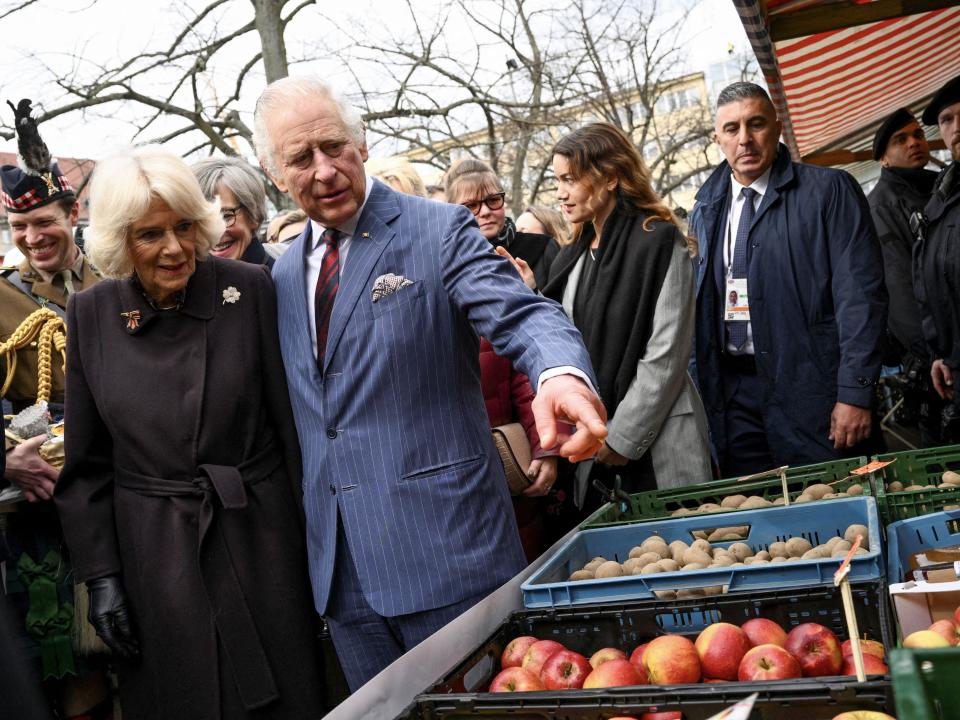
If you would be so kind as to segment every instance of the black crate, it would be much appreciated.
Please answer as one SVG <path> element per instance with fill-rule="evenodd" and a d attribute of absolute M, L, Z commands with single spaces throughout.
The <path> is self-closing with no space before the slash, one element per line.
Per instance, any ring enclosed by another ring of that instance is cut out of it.
<path fill-rule="evenodd" d="M 886 680 L 869 680 L 864 683 L 808 679 L 780 683 L 768 682 L 673 686 L 667 689 L 646 687 L 569 692 L 576 697 L 555 698 L 546 693 L 498 694 L 481 699 L 477 696 L 451 695 L 422 696 L 401 716 L 406 720 L 465 720 L 478 717 L 495 720 L 603 720 L 618 716 L 627 716 L 639 719 L 646 712 L 681 711 L 685 720 L 704 720 L 756 692 L 759 696 L 751 714 L 751 720 L 829 720 L 841 712 L 857 710 L 893 711 L 890 681 Z"/>
<path fill-rule="evenodd" d="M 786 590 L 731 594 L 675 602 L 643 601 L 619 606 L 603 605 L 558 609 L 516 611 L 480 646 L 416 700 L 417 718 L 460 718 L 488 707 L 496 711 L 491 717 L 538 718 L 561 707 L 596 713 L 568 717 L 605 717 L 597 703 L 623 693 L 637 706 L 652 704 L 650 698 L 666 697 L 673 703 L 680 696 L 702 698 L 703 707 L 722 709 L 729 697 L 740 698 L 766 686 L 769 693 L 797 692 L 815 695 L 821 703 L 835 702 L 834 695 L 852 701 L 864 693 L 864 709 L 886 704 L 890 685 L 873 681 L 865 685 L 841 678 L 798 680 L 775 683 L 740 683 L 691 685 L 660 688 L 650 686 L 601 690 L 576 690 L 499 694 L 485 692 L 490 682 L 500 669 L 499 659 L 507 643 L 516 636 L 531 635 L 541 639 L 553 639 L 586 656 L 604 647 L 618 647 L 629 654 L 636 646 L 664 633 L 678 633 L 693 637 L 710 624 L 723 621 L 739 625 L 753 617 L 766 617 L 787 629 L 805 622 L 816 622 L 832 629 L 841 639 L 848 637 L 839 589 L 827 584 Z M 881 640 L 888 649 L 895 646 L 884 583 L 879 580 L 851 584 L 861 636 Z M 536 715 L 512 714 L 514 705 L 525 713 L 531 702 L 537 702 Z M 708 717 L 713 713 L 705 711 L 689 717 Z M 807 714 L 801 720 L 814 720 L 820 716 Z"/>

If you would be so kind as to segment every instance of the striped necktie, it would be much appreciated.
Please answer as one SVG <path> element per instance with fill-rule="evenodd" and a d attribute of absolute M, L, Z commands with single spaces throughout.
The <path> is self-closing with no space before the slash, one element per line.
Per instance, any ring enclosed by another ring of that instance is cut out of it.
<path fill-rule="evenodd" d="M 327 228 L 321 237 L 326 246 L 314 295 L 317 348 L 317 362 L 319 369 L 323 369 L 326 342 L 330 319 L 339 284 L 339 253 L 338 246 L 341 234 L 338 230 Z"/>

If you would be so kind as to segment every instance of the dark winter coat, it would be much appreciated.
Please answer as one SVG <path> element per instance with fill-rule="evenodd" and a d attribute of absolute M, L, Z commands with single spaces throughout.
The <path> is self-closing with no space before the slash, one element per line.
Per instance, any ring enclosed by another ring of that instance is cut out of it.
<path fill-rule="evenodd" d="M 793 162 L 785 146 L 780 145 L 766 192 L 756 213 L 749 235 L 748 279 L 752 328 L 758 377 L 763 381 L 764 422 L 769 448 L 777 464 L 815 463 L 858 453 L 858 448 L 838 451 L 829 439 L 831 412 L 838 401 L 861 407 L 871 408 L 880 368 L 879 344 L 886 322 L 887 294 L 883 284 L 882 259 L 865 196 L 856 181 L 846 172 Z M 729 210 L 731 168 L 726 161 L 717 168 L 697 194 L 697 203 L 691 216 L 690 231 L 699 242 L 697 321 L 695 348 L 696 373 L 710 423 L 713 440 L 722 460 L 725 452 L 724 402 L 719 363 L 724 343 L 721 290 L 723 286 L 722 239 Z"/>
<path fill-rule="evenodd" d="M 121 667 L 121 695 L 124 717 L 163 720 L 320 717 L 319 668 L 314 653 L 311 606 L 298 495 L 301 475 L 298 447 L 277 338 L 275 293 L 267 268 L 213 257 L 198 263 L 180 311 L 153 311 L 132 280 L 108 281 L 73 297 L 68 307 L 68 354 L 66 408 L 66 464 L 56 488 L 56 500 L 79 582 L 118 573 L 128 594 L 142 650 L 141 664 Z"/>
<path fill-rule="evenodd" d="M 879 181 L 867 197 L 882 252 L 885 284 L 890 298 L 889 306 L 888 325 L 902 355 L 908 353 L 921 361 L 927 357 L 927 351 L 921 328 L 921 310 L 914 293 L 912 263 L 914 236 L 910 228 L 909 218 L 915 211 L 922 210 L 930 198 L 936 173 L 925 169 L 909 170 L 898 168 L 882 168 Z M 897 358 L 898 362 L 906 358 Z"/>

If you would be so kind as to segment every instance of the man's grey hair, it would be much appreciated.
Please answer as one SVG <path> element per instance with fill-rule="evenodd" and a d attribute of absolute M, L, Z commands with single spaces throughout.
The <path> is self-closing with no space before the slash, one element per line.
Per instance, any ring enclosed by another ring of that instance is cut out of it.
<path fill-rule="evenodd" d="M 773 104 L 766 90 L 756 83 L 742 81 L 733 83 L 724 88 L 719 94 L 717 100 L 717 108 L 735 102 L 740 102 L 749 99 L 760 99 L 764 100 L 773 108 Z"/>
<path fill-rule="evenodd" d="M 218 194 L 218 189 L 221 184 L 232 192 L 257 226 L 261 224 L 266 217 L 266 199 L 262 178 L 250 164 L 240 158 L 225 156 L 205 159 L 192 164 L 191 168 L 199 183 L 204 196 L 209 200 L 213 200 Z"/>
<path fill-rule="evenodd" d="M 342 98 L 338 92 L 316 77 L 308 76 L 293 77 L 291 76 L 275 81 L 266 87 L 257 102 L 254 115 L 254 130 L 253 137 L 258 159 L 269 172 L 275 175 L 279 174 L 279 168 L 273 155 L 273 144 L 267 130 L 266 121 L 271 114 L 280 109 L 295 107 L 302 98 L 320 95 L 331 100 L 338 111 L 341 119 L 357 146 L 362 145 L 365 140 L 365 126 L 358 110 Z"/>

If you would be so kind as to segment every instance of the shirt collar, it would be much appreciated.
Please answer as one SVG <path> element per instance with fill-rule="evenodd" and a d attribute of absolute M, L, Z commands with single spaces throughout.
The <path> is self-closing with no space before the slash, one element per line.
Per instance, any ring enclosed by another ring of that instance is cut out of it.
<path fill-rule="evenodd" d="M 736 180 L 731 172 L 730 178 L 733 195 L 734 200 L 740 197 L 741 190 L 745 187 L 749 187 L 756 192 L 762 197 L 765 193 L 768 186 L 773 166 L 771 165 L 766 171 L 748 186 L 743 185 Z"/>
<path fill-rule="evenodd" d="M 370 175 L 365 173 L 365 190 L 363 202 L 355 214 L 335 229 L 340 231 L 342 235 L 349 238 L 353 236 L 364 208 L 370 196 L 372 190 L 373 180 Z M 318 248 L 322 241 L 322 234 L 327 228 L 316 221 L 311 219 L 310 223 L 311 225 L 313 249 Z"/>
<path fill-rule="evenodd" d="M 73 274 L 75 278 L 82 281 L 83 277 L 83 265 L 85 257 L 79 247 L 74 244 L 76 256 L 72 263 L 56 273 L 52 273 L 30 266 L 33 271 L 44 281 L 50 283 L 65 270 L 70 270 Z"/>

